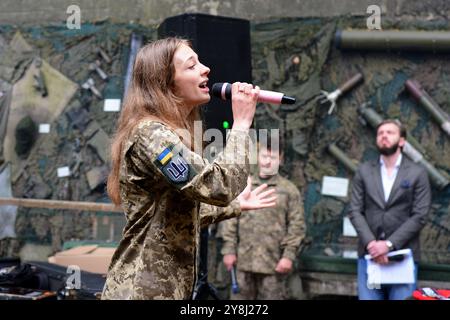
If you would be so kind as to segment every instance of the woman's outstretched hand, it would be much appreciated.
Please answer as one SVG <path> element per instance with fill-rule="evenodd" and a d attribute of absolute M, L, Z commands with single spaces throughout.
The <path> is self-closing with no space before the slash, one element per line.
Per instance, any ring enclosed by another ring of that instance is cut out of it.
<path fill-rule="evenodd" d="M 271 189 L 265 190 L 269 187 L 266 183 L 259 186 L 253 190 L 251 190 L 252 185 L 250 176 L 247 181 L 247 186 L 243 191 L 237 198 L 239 202 L 242 211 L 272 207 L 276 205 L 276 201 L 277 197 L 275 193 L 275 189 Z"/>

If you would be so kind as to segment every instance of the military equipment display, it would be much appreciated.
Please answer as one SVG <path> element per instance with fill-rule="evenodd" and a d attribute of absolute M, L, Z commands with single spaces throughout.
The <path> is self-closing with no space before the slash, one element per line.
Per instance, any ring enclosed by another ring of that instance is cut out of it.
<path fill-rule="evenodd" d="M 102 99 L 102 95 L 99 90 L 95 87 L 95 83 L 93 79 L 92 78 L 88 78 L 88 80 L 84 83 L 82 85 L 83 88 L 87 90 L 89 90 L 95 95 L 99 98 Z"/>
<path fill-rule="evenodd" d="M 407 141 L 406 142 L 403 148 L 403 153 L 410 158 L 414 162 L 422 164 L 425 168 L 428 173 L 431 180 L 433 184 L 441 190 L 445 188 L 450 182 L 450 180 L 443 174 L 438 171 L 431 163 L 426 160 L 420 152 Z M 357 110 L 360 115 L 374 128 L 384 120 L 374 109 L 370 108 L 365 104 L 363 104 Z M 407 138 L 408 141 L 411 138 Z"/>
<path fill-rule="evenodd" d="M 406 89 L 411 93 L 416 100 L 420 102 L 421 105 L 430 113 L 434 120 L 436 120 L 446 134 L 450 136 L 450 124 L 449 117 L 443 113 L 442 109 L 439 106 L 421 87 L 420 84 L 413 80 L 407 80 L 405 84 Z"/>
<path fill-rule="evenodd" d="M 340 96 L 349 91 L 362 81 L 363 81 L 363 75 L 360 73 L 358 73 L 348 80 L 337 89 L 329 94 L 327 91 L 321 90 L 321 95 L 319 98 L 319 102 L 322 104 L 330 104 L 328 114 L 331 114 L 336 106 L 336 102 Z"/>
<path fill-rule="evenodd" d="M 380 31 L 356 30 L 337 30 L 335 36 L 335 46 L 339 49 L 366 50 L 383 51 L 417 51 L 437 53 L 438 52 L 450 52 L 450 32 L 438 31 Z"/>
<path fill-rule="evenodd" d="M 101 62 L 98 60 L 97 59 L 95 63 L 91 63 L 89 64 L 89 68 L 92 72 L 93 71 L 95 70 L 102 80 L 107 80 L 108 78 L 108 76 L 106 74 L 100 67 Z"/>
<path fill-rule="evenodd" d="M 328 151 L 338 160 L 349 170 L 353 173 L 355 173 L 357 169 L 358 163 L 359 162 L 354 161 L 347 156 L 337 145 L 333 143 L 328 146 Z"/>
<path fill-rule="evenodd" d="M 35 64 L 38 70 L 36 75 L 35 73 L 34 76 L 35 82 L 34 86 L 38 92 L 40 92 L 42 97 L 46 97 L 48 93 L 47 91 L 47 87 L 45 81 L 44 76 L 41 69 L 42 64 L 42 60 L 40 59 L 36 59 L 36 63 Z"/>
<path fill-rule="evenodd" d="M 96 50 L 99 56 L 104 60 L 105 60 L 106 63 L 110 64 L 112 61 L 108 54 L 101 48 L 97 48 Z"/>

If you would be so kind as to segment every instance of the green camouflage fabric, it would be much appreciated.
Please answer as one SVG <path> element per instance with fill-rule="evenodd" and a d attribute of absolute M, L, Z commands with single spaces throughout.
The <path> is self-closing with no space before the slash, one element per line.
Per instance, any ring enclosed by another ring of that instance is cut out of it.
<path fill-rule="evenodd" d="M 282 257 L 295 261 L 299 247 L 306 233 L 306 226 L 300 192 L 291 182 L 279 175 L 275 175 L 269 179 L 261 179 L 256 174 L 252 178 L 253 188 L 267 182 L 270 188 L 276 188 L 277 202 L 276 207 L 248 211 L 240 217 L 222 222 L 222 236 L 224 241 L 221 254 L 238 254 L 237 270 L 265 274 L 276 274 L 275 269 L 278 262 Z"/>
<path fill-rule="evenodd" d="M 231 130 L 224 151 L 211 163 L 186 148 L 176 133 L 163 124 L 152 120 L 142 120 L 129 140 L 125 144 L 120 172 L 120 182 L 122 204 L 127 220 L 122 239 L 112 259 L 101 299 L 190 299 L 195 283 L 200 227 L 204 225 L 240 215 L 240 211 L 237 201 L 232 202 L 245 188 L 249 171 L 249 148 L 250 138 L 247 132 Z M 157 163 L 168 147 L 171 151 L 172 157 L 163 168 Z M 229 207 L 223 210 L 207 208 L 200 213 L 200 201 L 213 206 Z M 173 178 L 169 169 L 177 169 L 179 173 L 184 170 L 184 178 Z"/>
<path fill-rule="evenodd" d="M 274 274 L 270 275 L 236 270 L 236 278 L 240 289 L 238 293 L 230 295 L 230 300 L 283 300 L 288 299 L 289 296 L 287 286 L 287 275 L 283 274 Z"/>
<path fill-rule="evenodd" d="M 233 200 L 228 206 L 224 207 L 220 207 L 204 203 L 200 203 L 200 209 L 199 209 L 201 228 L 208 227 L 209 225 L 217 223 L 221 221 L 239 216 L 240 216 L 241 212 L 239 200 Z"/>

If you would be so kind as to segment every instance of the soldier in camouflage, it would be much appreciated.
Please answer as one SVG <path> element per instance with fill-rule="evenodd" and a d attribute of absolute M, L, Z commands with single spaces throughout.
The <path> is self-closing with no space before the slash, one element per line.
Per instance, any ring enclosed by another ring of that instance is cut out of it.
<path fill-rule="evenodd" d="M 263 190 L 268 187 L 264 185 L 252 191 L 246 188 L 249 169 L 248 148 L 250 141 L 248 131 L 253 119 L 259 88 L 245 83 L 232 84 L 234 124 L 223 152 L 211 164 L 193 151 L 191 140 L 179 135 L 177 129 L 184 129 L 190 132 L 198 112 L 198 106 L 208 102 L 210 98 L 207 84 L 209 69 L 201 63 L 187 41 L 173 38 L 156 41 L 141 48 L 136 58 L 131 82 L 119 121 L 117 134 L 112 146 L 112 171 L 108 179 L 108 192 L 112 200 L 123 207 L 127 220 L 122 239 L 112 259 L 101 299 L 190 299 L 194 288 L 196 275 L 196 258 L 199 245 L 199 231 L 202 226 L 232 217 L 239 216 L 242 210 L 275 205 L 274 190 Z M 201 203 L 227 208 L 220 210 L 202 210 L 200 215 Z"/>
<path fill-rule="evenodd" d="M 256 185 L 264 183 L 276 189 L 277 203 L 275 207 L 249 211 L 243 216 L 222 222 L 221 230 L 223 239 L 223 246 L 221 251 L 224 256 L 223 261 L 228 271 L 237 264 L 236 273 L 237 281 L 240 289 L 239 293 L 231 293 L 231 299 L 244 300 L 264 299 L 279 300 L 288 298 L 287 285 L 287 276 L 293 269 L 293 263 L 296 258 L 299 247 L 306 233 L 306 228 L 300 192 L 295 185 L 278 174 L 278 170 L 281 157 L 277 147 L 266 146 L 260 145 L 258 156 L 258 172 L 252 176 L 252 183 Z"/>

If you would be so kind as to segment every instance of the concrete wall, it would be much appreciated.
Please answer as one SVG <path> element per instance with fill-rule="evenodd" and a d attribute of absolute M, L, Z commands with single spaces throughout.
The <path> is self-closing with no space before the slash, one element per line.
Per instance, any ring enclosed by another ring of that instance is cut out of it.
<path fill-rule="evenodd" d="M 0 5 L 0 24 L 34 25 L 50 24 L 64 22 L 69 16 L 66 12 L 69 5 L 78 5 L 81 10 L 81 20 L 87 22 L 110 19 L 114 22 L 122 22 L 126 23 L 133 22 L 146 25 L 157 24 L 168 17 L 184 13 L 202 13 L 255 20 L 260 20 L 284 17 L 324 17 L 344 15 L 348 14 L 355 15 L 366 15 L 367 7 L 372 4 L 381 5 L 384 15 L 397 15 L 407 11 L 410 7 L 427 5 L 427 1 L 412 0 L 407 2 L 403 0 L 295 0 L 210 0 L 206 1 L 198 0 L 90 0 L 1 0 Z M 432 8 L 438 6 L 443 15 L 450 12 L 445 0 L 428 1 Z"/>

